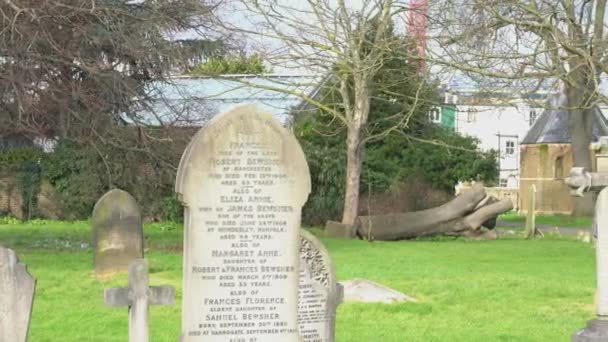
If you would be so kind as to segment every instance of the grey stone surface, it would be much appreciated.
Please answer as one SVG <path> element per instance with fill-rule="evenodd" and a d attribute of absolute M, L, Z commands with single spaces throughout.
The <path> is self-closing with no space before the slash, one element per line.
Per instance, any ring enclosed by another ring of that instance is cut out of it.
<path fill-rule="evenodd" d="M 325 227 L 325 235 L 327 238 L 348 239 L 352 239 L 356 237 L 356 231 L 355 226 L 346 225 L 339 222 L 333 221 L 327 221 Z"/>
<path fill-rule="evenodd" d="M 134 259 L 129 266 L 129 288 L 108 288 L 104 290 L 104 301 L 108 306 L 117 307 L 129 306 L 129 342 L 145 342 L 149 341 L 149 305 L 172 305 L 174 301 L 175 291 L 173 287 L 169 286 L 161 286 L 149 287 L 148 262 L 144 259 Z"/>
<path fill-rule="evenodd" d="M 520 144 L 566 143 L 570 143 L 571 139 L 569 127 L 569 119 L 567 100 L 565 96 L 558 94 L 548 100 L 547 107 L 535 122 L 526 135 L 522 140 Z M 600 136 L 608 135 L 608 129 L 600 109 L 596 105 L 593 108 L 593 120 L 592 141 L 597 141 Z"/>
<path fill-rule="evenodd" d="M 95 274 L 100 277 L 109 276 L 118 272 L 127 272 L 130 263 L 134 260 L 143 257 L 143 230 L 141 214 L 138 204 L 130 194 L 122 190 L 113 189 L 102 196 L 95 205 L 92 216 L 93 242 L 94 252 Z"/>
<path fill-rule="evenodd" d="M 342 288 L 336 279 L 334 265 L 327 250 L 319 240 L 307 231 L 301 230 L 300 253 L 299 305 L 298 310 L 298 317 L 300 334 L 303 342 L 335 342 L 335 321 L 337 306 L 342 302 Z"/>
<path fill-rule="evenodd" d="M 572 337 L 572 342 L 604 342 L 608 341 L 608 320 L 595 319 L 588 322 L 586 328 L 579 331 L 575 333 Z"/>
<path fill-rule="evenodd" d="M 597 198 L 596 206 L 595 221 L 598 226 L 596 248 L 597 298 L 597 312 L 598 316 L 608 316 L 608 188 L 604 188 L 599 194 Z"/>
<path fill-rule="evenodd" d="M 5 342 L 25 342 L 27 338 L 34 296 L 35 290 L 35 280 L 28 272 L 25 265 L 20 263 L 14 251 L 0 246 L 0 341 Z"/>
<path fill-rule="evenodd" d="M 388 303 L 409 301 L 416 302 L 416 299 L 413 298 L 393 289 L 391 289 L 382 285 L 365 279 L 355 279 L 341 282 L 344 289 L 344 301 L 375 303 Z"/>
<path fill-rule="evenodd" d="M 184 227 L 184 261 L 182 319 L 182 341 L 268 341 L 293 342 L 300 341 L 298 330 L 298 310 L 299 232 L 302 208 L 310 191 L 310 177 L 305 157 L 294 135 L 279 124 L 271 114 L 260 111 L 256 106 L 241 106 L 216 117 L 195 135 L 183 154 L 177 174 L 176 191 L 185 208 Z"/>

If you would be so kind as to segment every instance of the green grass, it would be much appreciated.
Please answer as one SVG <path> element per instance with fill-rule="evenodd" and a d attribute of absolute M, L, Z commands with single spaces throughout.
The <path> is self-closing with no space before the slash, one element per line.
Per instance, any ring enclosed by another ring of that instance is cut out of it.
<path fill-rule="evenodd" d="M 414 241 L 384 242 L 345 241 L 322 239 L 335 261 L 338 279 L 366 278 L 394 288 L 418 299 L 418 303 L 382 304 L 344 304 L 339 307 L 337 318 L 337 342 L 383 341 L 569 341 L 571 334 L 593 317 L 594 277 L 594 248 L 590 245 L 569 238 L 526 240 L 514 237 L 495 241 L 472 241 L 460 239 L 423 239 Z M 88 243 L 89 232 L 88 223 L 36 222 L 26 224 L 14 223 L 0 225 L 0 244 L 12 246 L 38 280 L 30 333 L 30 341 L 127 341 L 127 309 L 105 307 L 103 303 L 103 288 L 126 285 L 126 276 L 120 276 L 108 281 L 98 281 L 92 275 L 92 250 L 81 243 Z M 151 273 L 150 278 L 153 285 L 170 284 L 177 288 L 176 306 L 151 308 L 151 341 L 176 341 L 180 329 L 181 281 L 182 254 L 177 250 L 181 241 L 182 228 L 173 224 L 154 224 L 145 227 Z"/>
<path fill-rule="evenodd" d="M 592 225 L 593 218 L 589 217 L 576 217 L 568 215 L 536 215 L 535 221 L 537 225 L 547 225 L 560 227 L 583 228 L 590 228 Z M 500 216 L 499 220 L 508 222 L 521 223 L 523 227 L 525 223 L 526 218 L 524 215 L 520 215 L 516 212 L 510 212 Z"/>
<path fill-rule="evenodd" d="M 0 219 L 0 243 L 17 248 L 63 250 L 76 250 L 90 247 L 91 237 L 90 222 L 86 221 L 64 222 L 58 221 L 36 220 L 21 222 L 15 219 Z M 183 225 L 169 222 L 145 224 L 144 233 L 145 244 L 148 249 L 168 250 L 181 248 L 183 241 Z"/>

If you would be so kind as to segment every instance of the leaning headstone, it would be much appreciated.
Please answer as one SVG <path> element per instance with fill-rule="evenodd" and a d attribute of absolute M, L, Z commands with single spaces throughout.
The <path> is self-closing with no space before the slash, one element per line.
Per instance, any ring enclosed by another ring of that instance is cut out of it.
<path fill-rule="evenodd" d="M 295 137 L 268 113 L 262 112 L 255 106 L 242 106 L 216 117 L 193 138 L 183 155 L 177 174 L 176 191 L 185 208 L 182 325 L 182 341 L 272 341 L 291 342 L 300 341 L 298 326 L 299 231 L 301 211 L 310 191 L 310 177 L 305 157 Z"/>
<path fill-rule="evenodd" d="M 526 217 L 525 226 L 525 237 L 528 239 L 532 238 L 536 235 L 535 212 L 536 208 L 535 204 L 536 200 L 536 188 L 535 184 L 531 184 L 529 191 L 529 200 Z"/>
<path fill-rule="evenodd" d="M 16 255 L 13 250 L 0 247 L 0 341 L 13 342 L 25 342 L 27 338 L 34 296 L 36 280 L 28 273 L 25 265 L 20 263 Z"/>
<path fill-rule="evenodd" d="M 327 250 L 318 239 L 306 231 L 301 230 L 300 251 L 300 268 L 298 317 L 300 334 L 303 342 L 335 342 L 335 324 L 336 310 L 342 299 L 342 288 L 336 279 L 333 263 Z"/>
<path fill-rule="evenodd" d="M 134 260 L 143 257 L 143 231 L 141 213 L 136 200 L 127 192 L 114 188 L 102 196 L 95 205 L 92 216 L 95 274 L 100 277 L 108 276 L 114 273 L 127 272 L 130 263 Z"/>
<path fill-rule="evenodd" d="M 172 305 L 174 301 L 174 288 L 170 286 L 157 286 L 149 287 L 148 264 L 145 259 L 136 259 L 129 265 L 129 287 L 125 288 L 106 288 L 104 291 L 104 300 L 106 305 L 116 307 L 123 307 L 127 306 L 129 309 L 129 342 L 149 342 L 149 305 Z"/>

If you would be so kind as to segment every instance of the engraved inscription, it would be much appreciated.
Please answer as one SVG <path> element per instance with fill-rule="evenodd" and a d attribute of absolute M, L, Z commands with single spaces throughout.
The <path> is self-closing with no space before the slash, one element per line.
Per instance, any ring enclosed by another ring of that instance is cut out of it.
<path fill-rule="evenodd" d="M 303 168 L 308 178 L 308 172 L 303 156 L 296 161 L 304 162 L 303 166 L 293 165 L 284 148 L 295 141 L 285 141 L 285 133 L 269 116 L 253 113 L 246 115 L 227 113 L 225 117 L 207 127 L 199 142 L 194 141 L 187 152 L 191 161 L 182 161 L 180 168 L 187 176 L 178 176 L 185 184 L 178 185 L 178 190 L 183 196 L 187 209 L 184 258 L 184 299 L 182 337 L 185 341 L 229 341 L 260 342 L 272 340 L 299 341 L 297 318 L 297 285 L 299 272 L 298 235 L 302 196 L 293 193 L 297 189 L 299 170 Z M 303 183 L 306 196 L 309 190 L 309 179 L 305 179 Z M 196 151 L 205 149 L 205 155 L 197 159 Z M 183 164 L 190 162 L 197 165 Z"/>
<path fill-rule="evenodd" d="M 328 310 L 328 301 L 330 273 L 327 269 L 321 252 L 312 245 L 306 238 L 302 237 L 300 241 L 300 257 L 299 300 L 298 317 L 300 333 L 304 342 L 332 342 L 327 326 L 332 323 L 330 310 Z"/>

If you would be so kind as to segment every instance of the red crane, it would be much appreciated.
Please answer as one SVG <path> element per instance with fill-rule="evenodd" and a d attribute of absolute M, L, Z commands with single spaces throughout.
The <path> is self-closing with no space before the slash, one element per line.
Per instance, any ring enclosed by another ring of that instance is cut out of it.
<path fill-rule="evenodd" d="M 428 24 L 428 0 L 410 0 L 407 22 L 409 35 L 416 41 L 416 48 L 418 55 L 421 59 L 419 63 L 420 65 L 420 71 L 424 71 L 425 67 L 424 59 L 426 55 L 427 28 Z"/>

